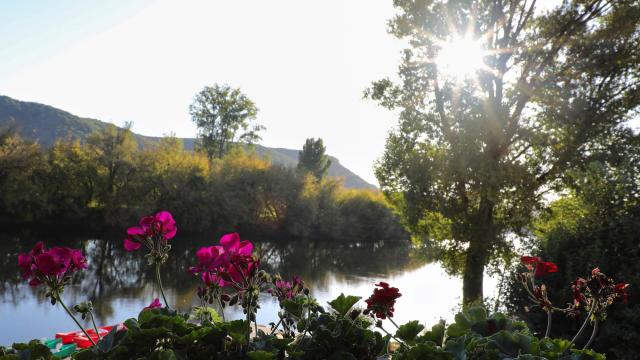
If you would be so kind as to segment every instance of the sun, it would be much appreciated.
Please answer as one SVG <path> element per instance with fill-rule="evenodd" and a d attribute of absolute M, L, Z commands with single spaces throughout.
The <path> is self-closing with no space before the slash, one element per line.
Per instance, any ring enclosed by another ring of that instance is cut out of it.
<path fill-rule="evenodd" d="M 438 68 L 438 72 L 448 77 L 460 80 L 473 76 L 480 70 L 485 67 L 484 60 L 486 53 L 481 44 L 480 41 L 472 39 L 469 35 L 462 37 L 456 37 L 438 44 L 440 46 L 440 50 L 435 60 L 435 62 Z"/>

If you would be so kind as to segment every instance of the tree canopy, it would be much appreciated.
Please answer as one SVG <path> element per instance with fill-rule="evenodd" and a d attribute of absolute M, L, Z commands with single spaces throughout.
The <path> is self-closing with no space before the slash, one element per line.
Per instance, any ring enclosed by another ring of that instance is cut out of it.
<path fill-rule="evenodd" d="M 193 121 L 198 129 L 199 146 L 207 153 L 210 160 L 214 158 L 220 158 L 229 151 L 230 147 L 239 143 L 253 143 L 261 139 L 258 133 L 265 127 L 254 123 L 258 110 L 255 104 L 244 94 L 239 89 L 224 85 L 207 86 L 195 96 L 194 100 L 189 109 Z"/>
<path fill-rule="evenodd" d="M 310 173 L 318 179 L 322 179 L 327 173 L 327 171 L 331 164 L 331 161 L 326 154 L 326 148 L 323 144 L 322 139 L 309 138 L 305 142 L 301 151 L 299 151 L 299 159 L 297 167 L 301 172 Z"/>
<path fill-rule="evenodd" d="M 390 22 L 389 32 L 407 43 L 398 72 L 399 81 L 378 80 L 365 94 L 387 108 L 400 110 L 398 126 L 389 134 L 385 152 L 375 169 L 382 189 L 400 211 L 405 222 L 415 236 L 431 246 L 452 272 L 463 272 L 463 302 L 482 301 L 484 267 L 493 259 L 509 256 L 512 249 L 508 234 L 519 234 L 529 222 L 532 212 L 542 206 L 545 194 L 560 190 L 570 179 L 566 176 L 571 170 L 585 168 L 590 153 L 608 143 L 625 131 L 624 124 L 636 114 L 640 103 L 640 4 L 636 1 L 575 0 L 558 2 L 554 8 L 542 9 L 536 1 L 514 0 L 437 1 L 421 0 L 394 0 L 398 13 Z M 475 61 L 471 47 L 443 64 L 441 55 L 462 42 L 476 46 L 480 55 Z M 453 60 L 459 67 L 480 62 L 475 69 L 459 69 L 456 77 L 444 70 Z"/>

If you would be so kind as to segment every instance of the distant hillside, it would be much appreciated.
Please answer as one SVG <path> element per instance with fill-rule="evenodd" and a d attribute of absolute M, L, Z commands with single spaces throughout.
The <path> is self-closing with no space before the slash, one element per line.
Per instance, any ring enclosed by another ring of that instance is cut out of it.
<path fill-rule="evenodd" d="M 0 126 L 14 124 L 17 130 L 23 137 L 36 141 L 44 147 L 52 146 L 56 139 L 70 136 L 75 139 L 84 140 L 90 134 L 105 127 L 109 124 L 99 120 L 79 117 L 67 112 L 50 106 L 37 103 L 19 101 L 6 96 L 0 96 Z M 298 150 L 281 148 L 272 148 L 256 145 L 256 152 L 261 156 L 268 156 L 273 163 L 289 166 L 296 166 L 298 159 Z M 344 178 L 346 187 L 353 188 L 376 188 L 342 165 L 337 158 L 331 157 L 332 162 L 328 172 L 329 176 Z M 134 134 L 139 144 L 151 141 L 156 141 L 160 138 Z M 185 149 L 193 150 L 194 145 L 194 138 L 183 138 Z"/>

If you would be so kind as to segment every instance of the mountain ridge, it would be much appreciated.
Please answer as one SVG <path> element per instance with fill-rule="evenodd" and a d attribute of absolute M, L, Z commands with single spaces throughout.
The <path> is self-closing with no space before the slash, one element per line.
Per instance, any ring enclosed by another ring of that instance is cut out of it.
<path fill-rule="evenodd" d="M 67 137 L 84 141 L 89 134 L 112 124 L 101 120 L 76 116 L 66 111 L 42 103 L 21 101 L 0 94 L 0 126 L 14 124 L 20 135 L 27 139 L 37 142 L 46 148 L 52 146 L 57 139 Z M 343 178 L 345 187 L 350 188 L 362 188 L 375 189 L 376 187 L 342 165 L 336 157 L 330 155 L 331 165 L 328 170 L 328 176 Z M 274 164 L 280 164 L 286 166 L 296 166 L 298 159 L 298 150 L 294 149 L 268 147 L 258 144 L 254 145 L 257 154 L 263 157 L 268 156 Z M 133 134 L 140 145 L 149 141 L 154 142 L 162 137 L 142 135 L 134 132 Z M 194 150 L 195 138 L 181 138 L 186 150 Z"/>

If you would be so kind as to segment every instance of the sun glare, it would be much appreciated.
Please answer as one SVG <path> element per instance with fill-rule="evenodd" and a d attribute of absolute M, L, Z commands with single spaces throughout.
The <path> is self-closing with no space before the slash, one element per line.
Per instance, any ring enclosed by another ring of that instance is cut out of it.
<path fill-rule="evenodd" d="M 471 39 L 470 37 L 460 37 L 440 44 L 441 49 L 435 61 L 439 72 L 449 77 L 455 78 L 459 80 L 472 76 L 479 70 L 485 66 L 483 60 L 485 53 L 479 41 Z"/>

